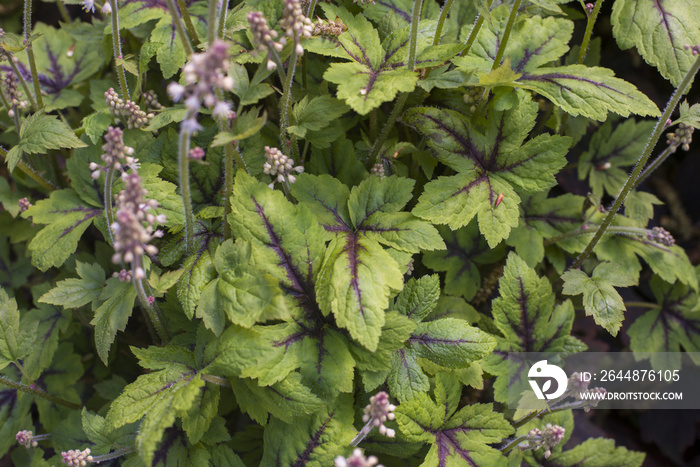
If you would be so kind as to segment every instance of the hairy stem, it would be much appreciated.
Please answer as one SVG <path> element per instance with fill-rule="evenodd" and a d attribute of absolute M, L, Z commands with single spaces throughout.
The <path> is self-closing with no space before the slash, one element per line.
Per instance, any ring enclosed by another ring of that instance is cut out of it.
<path fill-rule="evenodd" d="M 125 447 L 116 450 L 112 452 L 99 456 L 93 456 L 93 461 L 91 462 L 98 463 L 104 462 L 115 459 L 128 454 L 135 452 L 136 449 L 133 447 Z M 33 438 L 36 439 L 36 437 Z"/>
<path fill-rule="evenodd" d="M 525 441 L 528 441 L 537 439 L 541 439 L 541 436 L 537 436 L 533 437 L 527 434 L 518 437 L 514 439 L 499 449 L 503 454 L 506 454 L 521 443 Z"/>
<path fill-rule="evenodd" d="M 348 446 L 354 447 L 358 445 L 371 431 L 375 425 L 373 424 L 374 420 L 370 419 L 363 427 L 357 435 L 352 439 Z"/>
<path fill-rule="evenodd" d="M 57 189 L 53 184 L 45 179 L 38 173 L 28 165 L 24 161 L 20 159 L 20 160 L 15 167 L 33 180 L 43 188 L 49 192 L 53 191 Z M 7 156 L 7 151 L 0 147 L 0 156 L 5 160 Z"/>
<path fill-rule="evenodd" d="M 185 225 L 184 223 L 186 255 L 189 256 L 194 252 L 194 219 L 190 188 L 189 171 L 189 154 L 191 137 L 191 133 L 181 127 L 179 137 L 178 155 L 179 169 L 179 181 L 185 217 Z M 189 119 L 196 118 L 189 110 L 185 117 L 185 121 Z"/>
<path fill-rule="evenodd" d="M 112 38 L 113 52 L 115 60 L 115 64 L 117 71 L 119 84 L 123 98 L 128 100 L 129 96 L 129 93 L 127 84 L 125 71 L 123 65 L 118 64 L 118 59 L 122 59 L 121 43 L 118 14 L 118 4 L 117 0 L 109 0 L 111 7 L 112 31 Z"/>
<path fill-rule="evenodd" d="M 584 235 L 591 235 L 595 233 L 595 229 L 601 226 L 594 224 L 588 224 L 586 228 L 581 227 L 554 237 L 544 240 L 544 246 L 551 245 L 563 240 Z M 610 226 L 605 233 L 607 235 L 631 235 L 643 237 L 647 236 L 649 234 L 649 230 L 641 228 L 618 226 Z"/>
<path fill-rule="evenodd" d="M 13 389 L 17 390 L 36 396 L 40 397 L 58 405 L 60 405 L 77 410 L 83 409 L 81 405 L 73 403 L 64 399 L 50 394 L 36 387 L 28 386 L 11 380 L 0 374 L 0 384 L 4 385 Z"/>
<path fill-rule="evenodd" d="M 435 34 L 433 41 L 433 45 L 437 45 L 439 44 L 443 28 L 448 14 L 455 0 L 446 0 L 444 5 L 441 11 L 438 21 Z"/>
<path fill-rule="evenodd" d="M 224 146 L 224 203 L 225 212 L 224 217 L 224 240 L 231 238 L 231 227 L 227 220 L 232 211 L 231 201 L 234 179 L 234 160 L 238 167 L 248 173 L 250 173 L 239 151 L 237 142 L 233 142 Z M 217 121 L 219 131 L 224 132 L 231 129 L 227 127 L 227 122 L 222 118 L 218 118 Z M 217 88 L 215 90 L 217 98 L 220 102 L 224 100 L 223 90 Z"/>
<path fill-rule="evenodd" d="M 293 79 L 296 67 L 297 59 L 297 54 L 295 49 L 293 48 L 291 56 L 289 60 L 289 64 L 286 75 L 286 80 L 284 81 L 283 94 L 280 103 L 281 108 L 280 123 L 280 144 L 286 148 L 286 153 L 292 155 L 292 142 L 287 143 L 287 128 L 289 125 L 289 118 L 291 103 L 291 90 L 293 83 Z"/>
<path fill-rule="evenodd" d="M 672 154 L 676 151 L 679 145 L 677 144 L 671 144 L 664 149 L 661 154 L 644 169 L 634 183 L 633 188 L 635 188 L 638 186 L 654 171 Z"/>
<path fill-rule="evenodd" d="M 57 0 L 57 5 L 60 13 L 64 21 L 68 24 L 72 24 L 72 20 L 67 10 L 63 1 L 64 0 Z"/>
<path fill-rule="evenodd" d="M 603 0 L 596 0 L 596 2 L 593 11 L 588 16 L 587 24 L 583 39 L 581 45 L 577 61 L 578 64 L 583 64 L 586 57 L 590 41 L 595 23 L 603 2 Z"/>
<path fill-rule="evenodd" d="M 35 382 L 26 371 L 22 365 L 18 361 L 14 361 L 15 366 L 19 369 L 22 374 L 27 380 L 30 384 L 30 386 L 35 386 Z"/>
<path fill-rule="evenodd" d="M 485 19 L 482 15 L 478 15 L 476 22 L 471 31 L 464 49 L 463 50 L 460 55 L 464 57 L 468 54 L 482 26 Z M 493 0 L 488 0 L 488 8 L 490 8 Z"/>
<path fill-rule="evenodd" d="M 369 160 L 372 165 L 376 164 L 379 160 L 381 149 L 403 108 L 408 97 L 409 93 L 402 93 L 398 97 L 390 114 L 377 139 L 375 139 L 369 154 Z M 420 19 L 422 0 L 414 0 L 411 23 L 411 30 L 409 40 L 409 48 L 407 60 L 407 70 L 413 71 L 415 64 L 418 26 Z"/>
<path fill-rule="evenodd" d="M 180 12 L 173 0 L 166 0 L 170 14 L 171 14 L 172 22 L 181 41 L 185 50 L 187 57 L 191 56 L 194 52 L 192 44 L 183 26 L 182 21 L 180 16 Z"/>
<path fill-rule="evenodd" d="M 208 7 L 207 35 L 209 47 L 211 47 L 211 45 L 217 37 L 218 27 L 217 15 L 218 11 L 218 6 L 219 0 L 209 0 Z M 190 30 L 190 36 L 192 33 Z"/>
<path fill-rule="evenodd" d="M 508 42 L 511 31 L 521 3 L 521 0 L 515 0 L 514 4 L 512 8 L 507 22 L 506 27 L 500 42 L 497 52 L 496 56 L 492 65 L 492 70 L 497 69 L 500 65 L 502 59 Z"/>
<path fill-rule="evenodd" d="M 38 76 L 35 58 L 33 51 L 33 46 L 29 39 L 32 30 L 31 23 L 31 8 L 32 0 L 25 0 L 24 5 L 24 39 L 26 43 L 26 51 L 31 71 L 35 94 L 36 94 L 36 102 L 38 106 L 34 108 L 38 110 L 44 107 Z"/>
<path fill-rule="evenodd" d="M 109 233 L 110 244 L 113 245 L 114 241 L 111 226 L 115 223 L 113 208 L 113 192 L 112 194 L 113 180 L 114 168 L 111 164 L 107 170 L 105 178 L 104 196 L 105 214 L 107 221 L 107 230 Z"/>
<path fill-rule="evenodd" d="M 183 20 L 188 33 L 192 41 L 194 46 L 196 46 L 200 43 L 195 29 L 189 13 L 187 9 L 187 5 L 185 4 L 184 0 L 178 0 L 178 4 L 180 13 Z"/>
<path fill-rule="evenodd" d="M 223 1 L 220 14 L 219 15 L 219 22 L 217 32 L 217 38 L 223 39 L 224 31 L 228 12 L 229 2 L 228 0 L 221 0 Z"/>
<path fill-rule="evenodd" d="M 662 115 L 657 122 L 648 142 L 632 173 L 627 180 L 615 202 L 604 219 L 600 227 L 591 240 L 572 266 L 573 269 L 579 268 L 583 262 L 590 254 L 602 236 L 611 224 L 617 212 L 620 208 L 634 185 L 647 162 L 654 148 L 666 126 L 666 123 L 700 67 L 700 56 L 698 56 L 671 97 Z"/>
<path fill-rule="evenodd" d="M 144 286 L 143 279 L 137 279 L 133 273 L 132 282 L 134 286 L 141 305 L 150 323 L 156 331 L 161 343 L 165 343 L 169 341 L 169 334 L 165 326 L 163 316 L 155 302 L 151 303 L 149 301 L 149 297 L 145 290 Z M 143 263 L 143 258 L 141 258 L 141 266 L 145 271 L 145 266 Z"/>

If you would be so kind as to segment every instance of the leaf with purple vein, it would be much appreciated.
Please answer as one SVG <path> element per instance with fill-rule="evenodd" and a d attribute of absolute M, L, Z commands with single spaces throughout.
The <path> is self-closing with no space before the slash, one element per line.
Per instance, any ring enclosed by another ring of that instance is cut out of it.
<path fill-rule="evenodd" d="M 450 376 L 444 375 L 436 379 L 435 400 L 426 394 L 420 394 L 414 399 L 399 405 L 396 411 L 396 418 L 400 431 L 408 440 L 427 443 L 431 446 L 424 464 L 445 467 L 452 465 L 478 465 L 501 466 L 507 465 L 506 457 L 488 444 L 497 443 L 512 433 L 513 429 L 500 413 L 494 412 L 492 404 L 478 404 L 469 405 L 456 412 L 458 399 L 454 397 L 456 386 Z"/>
<path fill-rule="evenodd" d="M 691 352 L 700 352 L 700 317 L 698 313 L 700 309 L 700 296 L 689 287 L 681 283 L 671 284 L 661 280 L 655 275 L 651 280 L 650 285 L 660 308 L 650 310 L 635 320 L 627 331 L 630 338 L 630 346 L 633 351 L 640 352 L 644 359 L 650 359 L 653 370 L 671 368 L 673 364 L 679 367 L 681 363 L 680 352 L 684 350 L 694 360 L 695 364 L 700 364 Z M 695 267 L 696 274 L 700 273 L 700 268 Z"/>
<path fill-rule="evenodd" d="M 695 59 L 691 51 L 684 48 L 686 44 L 695 45 L 700 43 L 700 20 L 697 13 L 698 4 L 692 0 L 619 0 L 614 3 L 611 18 L 613 34 L 619 46 L 622 50 L 635 46 L 647 63 L 658 68 L 659 72 L 675 86 L 679 84 L 684 75 L 690 68 Z"/>
<path fill-rule="evenodd" d="M 554 176 L 565 164 L 565 154 L 571 139 L 556 136 L 542 135 L 522 144 L 534 125 L 537 106 L 526 96 L 520 95 L 520 105 L 506 111 L 495 111 L 492 103 L 485 128 L 475 127 L 467 117 L 455 111 L 425 107 L 409 109 L 403 116 L 403 122 L 415 127 L 428 138 L 428 143 L 440 161 L 456 171 L 457 175 L 439 178 L 428 183 L 413 212 L 419 217 L 441 224 L 447 224 L 454 230 L 468 224 L 474 217 L 478 217 L 479 228 L 492 249 L 509 234 L 512 228 L 518 225 L 520 196 L 517 192 L 534 193 L 556 184 Z"/>
<path fill-rule="evenodd" d="M 499 401 L 506 401 L 508 386 L 520 381 L 526 376 L 524 367 L 517 372 L 509 372 L 506 358 L 507 352 L 559 352 L 563 350 L 572 327 L 574 312 L 572 303 L 568 300 L 555 307 L 551 284 L 547 278 L 541 278 L 515 253 L 511 252 L 508 256 L 503 275 L 499 281 L 500 296 L 493 301 L 492 312 L 495 324 L 502 335 L 496 337 L 498 352 L 488 357 L 481 363 L 485 370 L 497 376 L 494 386 L 494 398 Z"/>
<path fill-rule="evenodd" d="M 264 439 L 264 454 L 260 465 L 304 466 L 309 465 L 328 466 L 333 465 L 333 460 L 339 455 L 345 452 L 347 446 L 356 433 L 353 423 L 352 401 L 346 396 L 341 396 L 337 403 L 328 408 L 324 408 L 309 416 L 297 418 L 293 424 L 288 424 L 276 419 L 271 420 L 265 428 Z"/>

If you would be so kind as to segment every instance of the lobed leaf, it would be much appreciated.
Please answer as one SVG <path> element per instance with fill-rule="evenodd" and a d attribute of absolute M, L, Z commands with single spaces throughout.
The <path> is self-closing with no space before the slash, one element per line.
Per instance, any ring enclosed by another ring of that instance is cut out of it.
<path fill-rule="evenodd" d="M 613 34 L 619 47 L 624 50 L 635 46 L 646 62 L 657 68 L 663 77 L 671 81 L 674 86 L 678 86 L 684 75 L 690 68 L 695 59 L 691 50 L 684 48 L 688 44 L 700 44 L 700 22 L 696 14 L 696 4 L 690 0 L 659 1 L 651 0 L 622 0 L 614 3 L 610 19 L 613 27 Z"/>

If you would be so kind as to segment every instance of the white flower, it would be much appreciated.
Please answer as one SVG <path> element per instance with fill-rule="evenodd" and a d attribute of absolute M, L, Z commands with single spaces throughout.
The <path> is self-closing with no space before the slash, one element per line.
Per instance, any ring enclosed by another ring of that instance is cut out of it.
<path fill-rule="evenodd" d="M 109 1 L 105 1 L 105 2 L 101 10 L 102 13 L 106 15 L 107 14 L 111 14 L 112 10 L 111 5 Z"/>
<path fill-rule="evenodd" d="M 167 91 L 169 95 L 173 101 L 177 102 L 181 100 L 185 92 L 185 87 L 175 82 L 171 82 L 167 87 Z"/>
<path fill-rule="evenodd" d="M 94 13 L 95 9 L 94 0 L 83 0 L 81 3 L 82 7 L 86 12 L 90 12 Z"/>

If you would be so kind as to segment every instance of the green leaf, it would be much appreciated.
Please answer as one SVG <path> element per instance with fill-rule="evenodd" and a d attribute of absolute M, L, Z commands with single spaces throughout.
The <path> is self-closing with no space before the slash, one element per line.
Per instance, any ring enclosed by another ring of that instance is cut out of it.
<path fill-rule="evenodd" d="M 252 109 L 252 110 L 244 113 L 237 118 L 234 127 L 235 133 L 225 132 L 217 134 L 210 147 L 215 147 L 224 146 L 235 141 L 239 141 L 254 136 L 259 133 L 267 121 L 267 114 L 265 110 L 260 117 L 257 117 L 257 109 Z"/>
<path fill-rule="evenodd" d="M 325 400 L 333 400 L 340 393 L 351 393 L 353 389 L 355 362 L 348 348 L 348 338 L 327 326 L 318 333 L 318 337 L 307 338 L 303 341 L 300 352 L 301 358 L 301 365 L 300 372 L 302 376 L 302 382 L 321 398 Z M 287 340 L 298 338 L 298 332 L 297 336 L 291 335 Z"/>
<path fill-rule="evenodd" d="M 54 116 L 44 115 L 41 111 L 26 118 L 22 124 L 20 131 L 20 142 L 8 153 L 7 160 L 9 170 L 13 171 L 23 154 L 46 154 L 49 149 L 74 148 L 84 147 L 87 145 L 76 137 L 74 133 L 65 123 Z"/>
<path fill-rule="evenodd" d="M 215 263 L 219 278 L 216 288 L 216 292 L 219 296 L 217 300 L 232 323 L 249 328 L 257 322 L 283 319 L 289 316 L 285 301 L 277 280 L 269 274 L 262 274 L 258 271 L 249 267 L 251 260 L 251 245 L 246 242 L 235 243 L 228 241 L 220 245 L 216 252 Z"/>
<path fill-rule="evenodd" d="M 78 308 L 89 303 L 96 303 L 102 292 L 105 280 L 105 272 L 99 264 L 95 264 L 89 265 L 76 260 L 76 271 L 81 279 L 67 279 L 56 283 L 55 287 L 41 297 L 38 302 L 61 306 L 65 308 Z"/>
<path fill-rule="evenodd" d="M 340 399 L 338 403 L 334 408 L 324 409 L 310 416 L 297 419 L 290 425 L 274 418 L 266 427 L 264 434 L 264 453 L 260 465 L 289 465 L 330 466 L 339 454 L 344 453 L 346 447 L 354 436 L 352 401 L 345 397 Z"/>
<path fill-rule="evenodd" d="M 523 95 L 520 105 L 508 111 L 490 111 L 485 130 L 475 128 L 466 116 L 453 111 L 424 107 L 419 107 L 408 110 L 403 117 L 404 122 L 415 127 L 427 137 L 429 146 L 434 149 L 439 160 L 457 172 L 455 176 L 441 177 L 428 183 L 413 213 L 422 218 L 441 224 L 447 224 L 454 230 L 467 224 L 478 215 L 479 228 L 492 248 L 509 235 L 511 229 L 518 225 L 520 197 L 515 190 L 532 193 L 545 189 L 555 184 L 554 174 L 565 165 L 564 155 L 570 142 L 570 138 L 542 135 L 521 145 L 534 124 L 537 106 Z"/>
<path fill-rule="evenodd" d="M 201 251 L 193 254 L 188 257 L 182 267 L 185 271 L 178 281 L 177 290 L 177 295 L 180 302 L 187 317 L 191 319 L 194 313 L 205 286 L 215 277 L 215 273 L 212 258 L 208 250 L 205 249 Z"/>
<path fill-rule="evenodd" d="M 613 112 L 626 117 L 632 114 L 656 117 L 660 115 L 659 109 L 646 95 L 639 91 L 630 83 L 614 76 L 614 72 L 606 68 L 598 67 L 589 67 L 582 65 L 571 65 L 559 67 L 542 67 L 524 75 L 515 81 L 515 85 L 531 90 L 543 95 L 565 111 L 574 116 L 581 115 L 600 121 L 606 120 L 607 112 Z"/>
<path fill-rule="evenodd" d="M 39 322 L 26 319 L 20 319 L 20 314 L 15 299 L 8 296 L 4 289 L 0 289 L 0 368 L 2 368 L 12 361 L 18 361 L 28 355 L 32 350 L 32 345 L 36 338 L 36 332 Z"/>
<path fill-rule="evenodd" d="M 351 63 L 332 63 L 324 74 L 324 79 L 338 85 L 337 96 L 359 114 L 365 115 L 384 102 L 392 101 L 399 92 L 412 92 L 419 78 L 417 72 L 407 70 L 404 61 L 407 55 L 408 31 L 405 27 L 393 37 L 387 39 L 384 44 L 380 44 L 377 31 L 369 21 L 361 14 L 354 16 L 344 9 L 322 5 L 328 18 L 338 16 L 349 28 L 337 38 L 342 47 L 331 54 L 348 59 Z"/>
<path fill-rule="evenodd" d="M 481 276 L 478 265 L 492 264 L 504 256 L 504 245 L 499 245 L 495 248 L 490 248 L 483 237 L 479 235 L 478 225 L 476 221 L 472 221 L 466 226 L 454 231 L 444 226 L 439 226 L 438 230 L 442 236 L 447 247 L 444 251 L 427 252 L 423 253 L 423 264 L 434 271 L 446 271 L 444 286 L 444 292 L 448 294 L 459 295 L 470 301 L 481 287 Z"/>
<path fill-rule="evenodd" d="M 630 451 L 624 447 L 615 447 L 615 443 L 613 439 L 596 438 L 587 440 L 570 450 L 552 456 L 547 462 L 555 466 L 568 467 L 595 467 L 603 465 L 607 467 L 640 467 L 645 459 L 645 454 L 641 452 Z"/>
<path fill-rule="evenodd" d="M 628 178 L 629 167 L 635 164 L 647 143 L 650 134 L 654 126 L 654 121 L 644 121 L 636 122 L 632 119 L 628 119 L 612 131 L 612 123 L 608 122 L 601 126 L 591 138 L 588 151 L 582 154 L 578 166 L 578 175 L 580 180 L 588 178 L 593 193 L 600 196 L 605 192 L 616 197 Z"/>
<path fill-rule="evenodd" d="M 631 191 L 626 198 L 624 203 L 625 211 L 625 215 L 635 222 L 641 225 L 645 225 L 654 217 L 654 205 L 659 205 L 664 203 L 651 193 L 640 191 Z"/>
<path fill-rule="evenodd" d="M 436 307 L 440 294 L 440 283 L 439 278 L 436 274 L 429 276 L 424 276 L 419 279 L 412 278 L 405 284 L 404 288 L 396 298 L 393 308 L 402 314 L 410 318 L 416 322 L 422 321 Z"/>
<path fill-rule="evenodd" d="M 416 329 L 408 340 L 408 345 L 416 351 L 416 355 L 448 368 L 463 368 L 491 353 L 496 346 L 496 341 L 493 337 L 477 328 L 470 326 L 464 321 L 453 318 L 443 318 L 431 322 L 419 323 Z"/>
<path fill-rule="evenodd" d="M 103 214 L 103 210 L 86 206 L 75 192 L 69 189 L 53 191 L 50 198 L 39 201 L 21 215 L 26 218 L 31 217 L 34 224 L 48 224 L 30 242 L 28 248 L 32 255 L 32 263 L 43 272 L 53 266 L 56 267 L 61 266 L 70 255 L 76 250 L 77 244 L 83 233 L 94 219 Z"/>
<path fill-rule="evenodd" d="M 281 192 L 272 190 L 266 185 L 254 179 L 242 171 L 237 171 L 232 200 L 232 214 L 228 220 L 236 237 L 241 240 L 250 242 L 253 262 L 260 272 L 268 274 L 276 280 L 306 316 L 317 316 L 321 313 L 315 297 L 314 285 L 321 265 L 325 243 L 323 230 L 309 210 L 303 204 L 293 205 L 287 201 Z"/>
<path fill-rule="evenodd" d="M 573 21 L 562 18 L 531 16 L 514 24 L 504 52 L 504 62 L 509 59 L 513 70 L 517 73 L 527 72 L 557 60 L 569 50 L 568 44 L 571 38 L 573 30 Z M 491 22 L 483 25 L 468 56 L 452 59 L 458 67 L 466 69 L 478 69 L 485 72 L 490 71 L 499 46 L 502 41 L 508 20 L 510 9 L 507 5 L 500 5 L 491 12 Z"/>
<path fill-rule="evenodd" d="M 642 353 L 641 359 L 651 359 L 652 368 L 659 370 L 681 367 L 680 352 L 700 352 L 700 346 L 700 297 L 686 285 L 679 283 L 672 285 L 654 276 L 649 282 L 659 307 L 648 311 L 634 321 L 627 331 L 630 338 L 630 347 L 633 351 Z M 667 354 L 657 353 L 653 352 L 666 352 Z"/>
<path fill-rule="evenodd" d="M 671 81 L 674 86 L 678 86 L 684 75 L 690 68 L 695 59 L 691 50 L 684 48 L 686 44 L 700 44 L 700 21 L 697 16 L 696 4 L 690 0 L 681 0 L 659 3 L 652 0 L 622 0 L 614 3 L 611 18 L 613 33 L 619 47 L 624 50 L 634 46 L 647 63 L 657 68 L 663 77 Z"/>
<path fill-rule="evenodd" d="M 249 330 L 235 325 L 229 326 L 219 339 L 219 346 L 216 358 L 205 371 L 215 374 L 245 378 L 256 378 L 260 385 L 271 385 L 283 380 L 301 364 L 300 345 L 300 338 L 303 334 L 297 324 L 280 324 L 271 326 L 255 326 Z"/>
<path fill-rule="evenodd" d="M 542 261 L 545 252 L 543 240 L 577 229 L 582 223 L 583 197 L 568 193 L 554 198 L 548 198 L 546 192 L 541 192 L 525 199 L 521 205 L 522 213 L 522 221 L 512 232 L 506 243 L 515 247 L 517 254 L 526 261 L 529 266 L 533 267 Z M 577 245 L 588 237 L 579 237 L 558 242 L 557 245 L 567 248 L 573 242 Z M 580 249 L 586 247 L 584 242 Z"/>
<path fill-rule="evenodd" d="M 95 343 L 99 357 L 103 361 L 105 365 L 108 365 L 108 356 L 111 345 L 114 341 L 117 331 L 124 331 L 129 318 L 133 310 L 134 304 L 136 297 L 136 290 L 130 282 L 120 282 L 118 278 L 109 278 L 104 289 L 99 298 L 104 301 L 95 311 L 95 316 L 91 322 L 95 327 Z"/>
<path fill-rule="evenodd" d="M 211 384 L 203 386 L 202 391 L 198 393 L 189 409 L 182 414 L 182 426 L 187 435 L 189 442 L 195 444 L 202 440 L 218 413 L 220 397 L 220 390 L 218 386 Z"/>
<path fill-rule="evenodd" d="M 51 285 L 45 283 L 32 287 L 32 294 L 38 307 L 22 314 L 22 320 L 24 324 L 37 323 L 36 330 L 36 339 L 30 340 L 25 340 L 27 345 L 32 345 L 28 354 L 24 359 L 22 363 L 27 373 L 34 379 L 38 379 L 44 370 L 50 367 L 59 346 L 59 335 L 67 331 L 70 324 L 70 313 L 53 306 L 38 304 L 37 298 L 49 290 Z"/>
<path fill-rule="evenodd" d="M 384 319 L 384 310 L 389 306 L 389 297 L 392 290 L 400 291 L 403 286 L 402 274 L 397 263 L 381 244 L 409 253 L 439 248 L 444 245 L 435 228 L 407 213 L 398 211 L 410 200 L 414 181 L 393 176 L 382 179 L 375 177 L 368 178 L 350 191 L 342 183 L 327 176 L 315 177 L 302 174 L 295 185 L 294 194 L 312 210 L 332 239 L 326 251 L 316 285 L 316 293 L 321 310 L 326 314 L 333 313 L 339 326 L 348 329 L 352 337 L 370 350 L 376 350 Z M 371 268 L 371 264 L 383 264 L 384 268 Z"/>
<path fill-rule="evenodd" d="M 397 351 L 392 354 L 390 364 L 390 369 L 387 377 L 387 381 L 391 394 L 403 403 L 416 398 L 421 394 L 426 393 L 430 388 L 430 380 L 418 363 L 416 352 L 410 348 L 404 348 Z"/>
<path fill-rule="evenodd" d="M 87 409 L 83 408 L 81 415 L 83 430 L 89 439 L 94 444 L 91 448 L 93 455 L 105 454 L 122 446 L 132 443 L 135 436 L 133 425 L 129 425 L 116 429 L 106 422 L 105 418 L 97 414 L 91 412 Z"/>
<path fill-rule="evenodd" d="M 433 465 L 443 467 L 454 465 L 475 465 L 506 466 L 507 462 L 504 454 L 488 445 L 500 442 L 514 431 L 502 415 L 494 411 L 492 404 L 469 404 L 457 412 L 459 400 L 459 382 L 446 374 L 436 378 L 435 399 L 424 393 L 412 400 L 400 404 L 395 411 L 400 432 L 410 441 L 427 443 L 431 446 L 423 465 Z"/>
<path fill-rule="evenodd" d="M 321 309 L 326 313 L 332 312 L 339 326 L 347 329 L 352 337 L 370 350 L 376 350 L 384 319 L 384 310 L 389 306 L 389 297 L 392 290 L 399 290 L 403 287 L 402 274 L 393 258 L 377 243 L 363 236 L 352 233 L 343 238 L 334 239 L 329 246 L 322 265 L 320 276 L 316 285 L 316 292 Z M 372 267 L 373 264 L 382 264 L 381 268 Z"/>
<path fill-rule="evenodd" d="M 610 332 L 613 336 L 617 335 L 624 317 L 625 306 L 622 298 L 613 286 L 624 287 L 637 285 L 638 281 L 636 277 L 631 277 L 618 265 L 604 261 L 596 267 L 591 277 L 581 270 L 569 270 L 561 276 L 564 282 L 562 293 L 566 295 L 576 295 L 583 294 L 583 302 L 587 316 L 593 316 L 596 322 Z"/>
<path fill-rule="evenodd" d="M 237 400 L 242 410 L 250 415 L 252 419 L 262 424 L 266 424 L 268 413 L 286 423 L 295 423 L 303 416 L 317 413 L 325 405 L 319 398 L 312 394 L 308 388 L 302 384 L 300 373 L 292 373 L 283 380 L 271 386 L 260 387 L 253 381 L 249 379 L 231 379 L 233 390 Z"/>
<path fill-rule="evenodd" d="M 146 128 L 146 130 L 151 131 L 159 130 L 169 124 L 174 122 L 178 123 L 184 120 L 187 110 L 182 106 L 176 106 L 171 108 L 167 108 L 162 111 L 157 113 Z"/>
<path fill-rule="evenodd" d="M 186 413 L 194 403 L 204 383 L 199 374 L 193 371 L 183 373 L 180 369 L 167 369 L 160 371 L 139 376 L 135 382 L 128 385 L 123 392 L 111 405 L 106 419 L 115 429 L 143 418 L 136 440 L 136 448 L 143 462 L 150 465 L 157 443 L 161 440 L 164 430 L 173 424 L 176 417 Z"/>
<path fill-rule="evenodd" d="M 44 98 L 47 112 L 57 109 L 81 105 L 83 97 L 82 93 L 70 88 L 74 85 L 85 82 L 105 65 L 105 60 L 100 47 L 96 47 L 94 40 L 80 38 L 76 40 L 65 28 L 55 28 L 38 21 L 34 26 L 33 30 L 35 34 L 40 35 L 32 44 L 37 68 L 42 89 L 46 94 Z M 18 59 L 29 69 L 28 62 L 26 54 L 15 54 Z"/>
<path fill-rule="evenodd" d="M 522 364 L 517 371 L 509 371 L 507 358 L 508 352 L 559 352 L 564 349 L 573 324 L 574 312 L 571 302 L 567 301 L 555 307 L 551 284 L 547 278 L 539 278 L 534 270 L 527 265 L 519 256 L 512 252 L 508 256 L 503 275 L 499 281 L 500 296 L 493 300 L 492 312 L 494 319 L 494 323 L 502 335 L 496 336 L 498 352 L 486 358 L 482 364 L 485 370 L 497 376 L 494 386 L 496 400 L 506 401 L 508 388 L 514 385 L 523 384 L 527 369 Z"/>
<path fill-rule="evenodd" d="M 92 113 L 83 118 L 82 122 L 82 126 L 93 144 L 97 144 L 101 140 L 102 136 L 110 125 L 113 124 L 114 119 L 109 112 L 103 110 Z"/>
<path fill-rule="evenodd" d="M 350 110 L 346 105 L 336 99 L 326 95 L 323 95 L 309 99 L 307 95 L 294 106 L 293 112 L 294 118 L 294 125 L 288 127 L 288 132 L 301 138 L 305 138 L 307 131 L 318 131 L 330 125 L 335 120 Z"/>
<path fill-rule="evenodd" d="M 688 103 L 685 99 L 679 106 L 680 118 L 671 123 L 674 125 L 681 123 L 691 126 L 696 129 L 700 129 L 700 104 L 695 104 L 691 106 Z"/>
<path fill-rule="evenodd" d="M 174 31 L 171 17 L 168 15 L 162 17 L 153 30 L 151 37 L 152 42 L 161 44 L 156 53 L 156 61 L 160 64 L 163 78 L 167 79 L 171 77 L 183 67 L 187 59 L 187 56 L 181 41 L 177 37 Z M 141 16 L 141 11 L 137 15 Z"/>
<path fill-rule="evenodd" d="M 232 91 L 236 96 L 240 98 L 240 105 L 242 106 L 255 104 L 260 100 L 275 92 L 274 90 L 268 83 L 261 83 L 258 78 L 265 79 L 265 75 L 258 77 L 258 74 L 254 75 L 253 84 L 249 79 L 247 71 L 244 66 L 234 62 L 230 64 L 229 74 L 234 80 L 234 86 Z"/>

